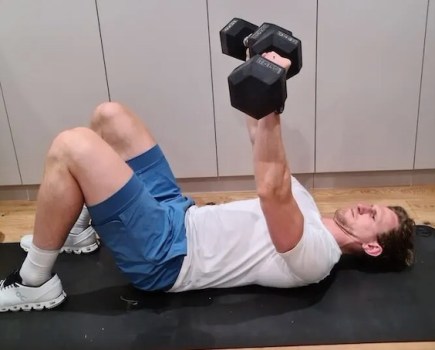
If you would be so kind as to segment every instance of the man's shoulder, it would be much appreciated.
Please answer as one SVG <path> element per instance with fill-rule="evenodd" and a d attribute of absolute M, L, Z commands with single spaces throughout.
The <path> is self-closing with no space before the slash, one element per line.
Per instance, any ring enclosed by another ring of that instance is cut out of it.
<path fill-rule="evenodd" d="M 297 179 L 292 177 L 292 194 L 300 209 L 305 218 L 309 217 L 313 215 L 315 216 L 320 215 L 319 210 L 312 195 Z"/>
<path fill-rule="evenodd" d="M 300 278 L 304 281 L 310 283 L 317 282 L 326 277 L 330 272 L 333 267 L 338 261 L 341 255 L 341 252 L 337 243 L 331 234 L 322 223 L 320 218 L 310 218 L 304 221 L 304 232 L 302 237 L 297 246 L 290 251 L 280 254 L 287 263 L 290 269 Z"/>

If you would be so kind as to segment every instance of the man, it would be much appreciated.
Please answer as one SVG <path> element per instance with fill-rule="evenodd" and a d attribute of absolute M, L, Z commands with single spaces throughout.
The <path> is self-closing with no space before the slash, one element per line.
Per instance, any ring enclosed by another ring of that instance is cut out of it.
<path fill-rule="evenodd" d="M 284 288 L 300 286 L 320 281 L 327 276 L 342 254 L 366 254 L 373 257 L 384 257 L 398 266 L 411 265 L 413 250 L 412 240 L 413 222 L 402 208 L 373 205 L 360 205 L 338 210 L 333 218 L 322 218 L 311 196 L 290 173 L 281 136 L 280 115 L 273 113 L 258 121 L 248 117 L 247 122 L 253 149 L 254 170 L 258 199 L 247 200 L 212 206 L 197 207 L 191 199 L 182 195 L 163 153 L 146 127 L 134 113 L 118 103 L 105 103 L 97 107 L 92 119 L 90 128 L 78 128 L 63 132 L 55 138 L 47 155 L 43 180 L 39 190 L 33 240 L 21 243 L 29 250 L 22 267 L 0 282 L 0 311 L 54 308 L 66 298 L 59 277 L 52 274 L 52 268 L 61 249 L 79 252 L 88 252 L 97 248 L 95 234 L 88 224 L 87 207 L 94 227 L 107 247 L 112 251 L 117 265 L 137 288 L 150 291 L 159 290 L 173 292 L 213 287 L 222 288 L 254 284 Z M 272 52 L 262 55 L 288 69 L 291 62 Z"/>

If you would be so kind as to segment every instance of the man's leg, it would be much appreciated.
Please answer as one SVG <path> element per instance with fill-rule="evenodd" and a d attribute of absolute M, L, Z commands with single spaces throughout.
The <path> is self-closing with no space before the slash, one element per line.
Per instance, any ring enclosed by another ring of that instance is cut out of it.
<path fill-rule="evenodd" d="M 78 217 L 84 202 L 88 205 L 93 205 L 103 201 L 125 185 L 132 175 L 132 171 L 122 160 L 116 152 L 94 132 L 86 128 L 77 128 L 62 133 L 55 139 L 48 153 L 43 180 L 38 194 L 36 215 L 34 244 L 43 249 L 59 249 L 65 240 L 66 236 Z"/>
<path fill-rule="evenodd" d="M 127 161 L 135 157 L 144 153 L 156 145 L 155 140 L 143 122 L 130 110 L 126 107 L 116 102 L 104 102 L 96 107 L 91 118 L 90 128 L 108 143 L 123 160 Z M 89 225 L 89 213 L 85 205 L 82 209 L 79 218 L 72 228 L 65 245 L 62 247 L 62 251 L 73 252 L 77 254 L 84 253 L 89 253 L 98 248 L 95 231 Z M 33 235 L 27 235 L 22 238 L 20 243 L 22 248 L 26 251 L 30 249 L 33 238 Z"/>
<path fill-rule="evenodd" d="M 109 102 L 96 107 L 90 126 L 107 142 L 115 149 L 135 173 L 135 178 L 142 183 L 143 189 L 138 201 L 122 214 L 105 218 L 103 213 L 110 212 L 107 205 L 99 206 L 102 211 L 94 207 L 89 209 L 92 216 L 93 224 L 105 243 L 112 251 L 118 266 L 126 273 L 130 280 L 136 287 L 146 290 L 169 290 L 175 283 L 181 269 L 184 257 L 187 252 L 187 240 L 184 223 L 186 210 L 194 204 L 193 200 L 183 196 L 164 154 L 142 121 L 129 109 L 117 103 Z M 146 213 L 139 217 L 134 213 Z M 125 222 L 128 226 L 128 231 L 125 230 Z"/>
<path fill-rule="evenodd" d="M 43 180 L 38 195 L 33 244 L 20 272 L 23 283 L 32 286 L 42 286 L 51 276 L 51 270 L 58 253 L 78 216 L 83 206 L 84 202 L 88 205 L 94 205 L 103 201 L 111 196 L 126 184 L 132 176 L 132 171 L 115 150 L 93 131 L 87 128 L 77 128 L 62 133 L 55 139 L 47 155 Z M 20 287 L 20 276 L 16 274 L 0 283 L 0 311 L 6 311 L 9 306 L 22 302 L 29 304 L 32 297 L 40 301 L 37 289 L 23 287 L 19 292 L 7 287 L 15 284 Z M 23 297 L 20 301 L 15 299 L 19 296 Z M 51 295 L 45 291 L 45 295 Z"/>
<path fill-rule="evenodd" d="M 91 128 L 101 136 L 127 163 L 138 176 L 153 197 L 159 202 L 167 202 L 175 199 L 183 202 L 181 191 L 170 167 L 160 148 L 146 126 L 137 115 L 126 107 L 116 102 L 107 102 L 100 105 L 96 108 L 91 121 Z M 146 157 L 144 153 L 148 153 Z"/>
<path fill-rule="evenodd" d="M 92 117 L 90 127 L 117 152 L 122 159 L 126 161 L 144 153 L 156 145 L 156 141 L 148 129 L 138 116 L 126 107 L 116 102 L 106 102 L 99 105 L 95 110 Z"/>

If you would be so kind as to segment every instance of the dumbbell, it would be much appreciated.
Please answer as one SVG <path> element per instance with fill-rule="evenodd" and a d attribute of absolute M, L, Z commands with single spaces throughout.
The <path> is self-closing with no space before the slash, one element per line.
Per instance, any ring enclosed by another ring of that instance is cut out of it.
<path fill-rule="evenodd" d="M 245 60 L 246 54 L 246 46 L 249 50 L 251 59 L 235 69 L 228 78 L 231 102 L 232 106 L 257 119 L 261 118 L 275 111 L 281 113 L 284 107 L 284 103 L 287 97 L 286 85 L 285 80 L 298 73 L 302 67 L 301 44 L 300 40 L 293 37 L 291 32 L 275 25 L 266 23 L 259 27 L 238 18 L 233 18 L 220 32 L 221 44 L 223 53 L 238 59 Z M 274 51 L 282 56 L 290 59 L 292 64 L 287 74 L 283 68 L 264 58 L 260 54 L 269 51 Z"/>
<path fill-rule="evenodd" d="M 287 97 L 286 82 L 286 72 L 284 68 L 265 58 L 259 55 L 256 55 L 240 66 L 239 66 L 229 75 L 228 80 L 231 105 L 235 108 L 258 120 L 273 112 L 282 113 L 284 109 L 284 104 Z"/>
<path fill-rule="evenodd" d="M 247 21 L 238 18 L 234 18 L 220 31 L 221 47 L 223 53 L 240 60 L 246 61 L 246 48 L 248 48 L 250 57 L 270 51 L 274 51 L 281 56 L 289 59 L 292 63 L 290 68 L 287 73 L 287 79 L 299 73 L 302 67 L 302 46 L 301 41 L 293 36 L 292 32 L 276 25 L 269 23 L 264 23 L 259 27 Z"/>
<path fill-rule="evenodd" d="M 254 33 L 258 28 L 258 26 L 244 20 L 237 18 L 233 18 L 220 32 L 220 36 L 222 52 L 225 54 L 240 60 L 245 61 L 246 59 L 246 47 L 244 42 L 246 38 Z"/>

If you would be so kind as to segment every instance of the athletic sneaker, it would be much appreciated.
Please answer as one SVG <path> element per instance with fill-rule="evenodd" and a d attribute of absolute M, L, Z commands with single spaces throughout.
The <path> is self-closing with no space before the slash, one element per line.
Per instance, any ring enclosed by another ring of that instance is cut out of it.
<path fill-rule="evenodd" d="M 53 277 L 42 285 L 38 287 L 31 287 L 23 285 L 19 272 L 19 270 L 16 270 L 5 279 L 0 281 L 0 312 L 25 310 L 23 311 L 29 311 L 33 309 L 37 310 L 50 309 L 59 305 L 66 299 L 66 294 L 63 290 L 61 282 L 57 275 L 53 275 Z"/>
<path fill-rule="evenodd" d="M 66 241 L 64 245 L 61 249 L 61 252 L 80 254 L 85 254 L 90 253 L 94 251 L 99 248 L 99 243 L 97 237 L 96 232 L 92 226 L 90 226 L 78 234 L 69 234 Z M 33 239 L 33 235 L 26 235 L 21 238 L 20 245 L 24 251 L 28 252 L 30 248 Z"/>

